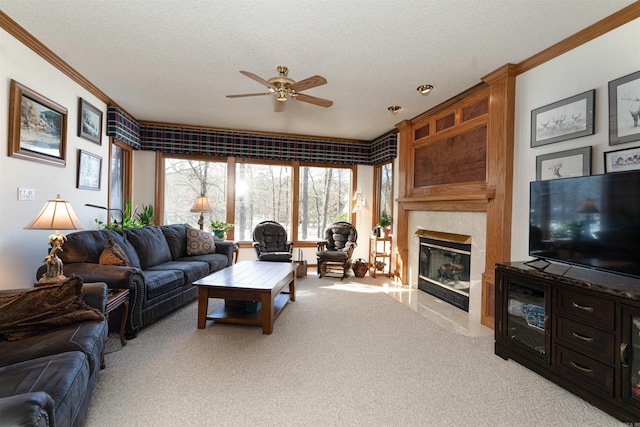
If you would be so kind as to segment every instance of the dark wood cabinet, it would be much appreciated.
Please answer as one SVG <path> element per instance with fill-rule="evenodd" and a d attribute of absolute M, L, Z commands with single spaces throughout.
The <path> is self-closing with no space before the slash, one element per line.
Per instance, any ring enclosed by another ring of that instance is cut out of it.
<path fill-rule="evenodd" d="M 495 266 L 496 284 L 495 354 L 505 359 L 512 359 L 554 382 L 621 420 L 628 422 L 640 422 L 640 280 L 572 266 L 543 262 L 537 266 L 524 263 L 500 263 Z"/>

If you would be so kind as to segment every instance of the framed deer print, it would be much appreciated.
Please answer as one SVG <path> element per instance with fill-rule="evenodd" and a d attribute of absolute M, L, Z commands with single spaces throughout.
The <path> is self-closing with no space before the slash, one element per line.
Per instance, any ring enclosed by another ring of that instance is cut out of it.
<path fill-rule="evenodd" d="M 586 92 L 564 99 L 531 111 L 531 147 L 535 147 L 567 140 L 594 134 L 594 112 L 595 90 L 591 90 Z"/>
<path fill-rule="evenodd" d="M 542 155 L 536 157 L 536 181 L 544 180 L 586 176 L 591 174 L 591 146 Z"/>
<path fill-rule="evenodd" d="M 640 140 L 640 70 L 628 75 L 609 82 L 609 115 L 610 119 L 609 128 L 609 145 L 616 145 L 630 142 Z"/>

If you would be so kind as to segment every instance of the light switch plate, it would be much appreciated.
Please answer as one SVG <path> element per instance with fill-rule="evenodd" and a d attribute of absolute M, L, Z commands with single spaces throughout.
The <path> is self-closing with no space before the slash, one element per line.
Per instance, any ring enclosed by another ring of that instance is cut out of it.
<path fill-rule="evenodd" d="M 18 200 L 21 201 L 35 201 L 35 189 L 27 188 L 18 188 Z"/>

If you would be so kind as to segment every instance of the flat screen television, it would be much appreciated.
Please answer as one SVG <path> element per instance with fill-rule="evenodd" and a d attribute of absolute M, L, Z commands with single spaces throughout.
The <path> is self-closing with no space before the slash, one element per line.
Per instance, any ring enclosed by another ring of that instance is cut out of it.
<path fill-rule="evenodd" d="M 631 171 L 589 176 L 530 182 L 530 210 L 529 255 L 533 257 L 562 262 L 640 278 L 640 171 Z"/>

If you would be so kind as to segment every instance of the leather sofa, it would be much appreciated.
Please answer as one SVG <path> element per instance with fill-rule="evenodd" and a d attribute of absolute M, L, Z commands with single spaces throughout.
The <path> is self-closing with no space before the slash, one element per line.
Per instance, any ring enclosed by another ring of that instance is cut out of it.
<path fill-rule="evenodd" d="M 125 328 L 126 338 L 134 338 L 140 330 L 145 327 L 197 298 L 197 288 L 191 284 L 200 278 L 231 265 L 234 251 L 233 242 L 215 241 L 215 253 L 189 256 L 187 248 L 187 224 L 174 224 L 130 229 L 119 232 L 111 230 L 85 230 L 68 234 L 62 251 L 59 255 L 64 264 L 64 274 L 68 276 L 73 274 L 82 277 L 85 282 L 105 282 L 110 289 L 128 288 L 130 292 L 129 299 L 129 310 Z M 111 265 L 100 264 L 100 257 L 111 239 L 122 248 L 131 266 Z M 118 330 L 120 323 L 119 313 L 114 312 L 109 320 L 112 328 Z M 47 268 L 42 265 L 37 274 L 39 278 Z"/>
<path fill-rule="evenodd" d="M 103 355 L 104 345 L 108 332 L 108 323 L 104 320 L 87 320 L 53 328 L 12 342 L 0 337 L 0 426 L 71 426 L 82 425 L 85 417 L 98 374 L 103 364 Z M 107 287 L 105 283 L 83 283 L 82 290 L 84 302 L 104 313 L 107 297 Z M 0 290 L 0 295 L 8 295 L 17 293 L 22 290 Z"/>

